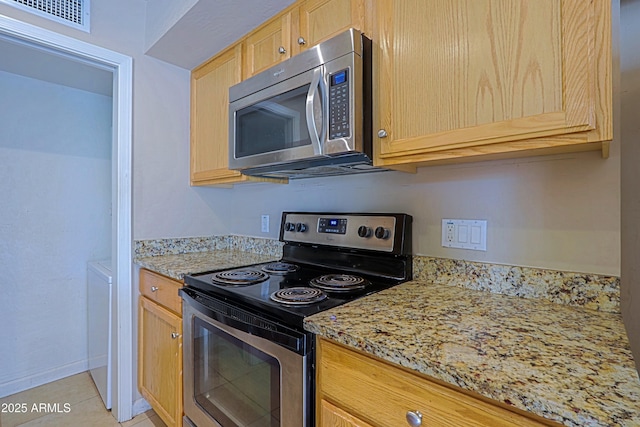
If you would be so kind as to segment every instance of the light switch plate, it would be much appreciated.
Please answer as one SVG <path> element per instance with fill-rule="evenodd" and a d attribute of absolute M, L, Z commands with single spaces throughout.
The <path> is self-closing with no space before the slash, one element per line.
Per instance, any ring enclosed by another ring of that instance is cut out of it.
<path fill-rule="evenodd" d="M 473 250 L 486 251 L 486 244 L 487 224 L 487 220 L 442 219 L 442 247 L 468 249 Z"/>
<path fill-rule="evenodd" d="M 269 215 L 261 215 L 261 231 L 265 233 L 268 233 L 269 231 Z"/>

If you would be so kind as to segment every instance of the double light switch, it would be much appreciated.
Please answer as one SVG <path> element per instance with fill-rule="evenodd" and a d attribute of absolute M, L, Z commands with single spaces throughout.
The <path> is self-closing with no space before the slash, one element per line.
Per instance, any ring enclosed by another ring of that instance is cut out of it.
<path fill-rule="evenodd" d="M 442 219 L 442 247 L 469 249 L 474 250 L 486 251 L 486 243 L 487 221 L 482 220 Z"/>

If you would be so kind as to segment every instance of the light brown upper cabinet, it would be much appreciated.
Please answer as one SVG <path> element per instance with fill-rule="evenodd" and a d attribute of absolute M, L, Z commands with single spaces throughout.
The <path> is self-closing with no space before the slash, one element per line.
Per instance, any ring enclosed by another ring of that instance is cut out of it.
<path fill-rule="evenodd" d="M 248 179 L 236 171 L 228 170 L 228 147 L 229 87 L 241 81 L 242 69 L 242 45 L 238 43 L 192 71 L 191 84 L 191 185 L 198 185 L 230 184 L 244 181 Z"/>
<path fill-rule="evenodd" d="M 365 9 L 365 0 L 309 0 L 298 2 L 247 35 L 244 42 L 245 46 L 244 79 L 250 77 L 270 67 L 351 27 L 364 31 L 366 14 Z"/>
<path fill-rule="evenodd" d="M 420 0 L 378 0 L 371 3 L 375 9 L 373 29 L 374 51 L 374 144 L 376 164 L 389 166 L 408 164 L 425 165 L 431 162 L 446 162 L 601 149 L 606 157 L 612 134 L 612 102 L 611 5 L 605 0 Z"/>
<path fill-rule="evenodd" d="M 242 43 L 237 43 L 193 70 L 191 76 L 191 146 L 190 150 L 191 164 L 191 185 L 197 186 L 208 185 L 228 186 L 235 183 L 263 181 L 274 182 L 287 182 L 283 180 L 249 177 L 228 168 L 229 148 L 229 88 L 242 80 Z"/>
<path fill-rule="evenodd" d="M 316 45 L 321 42 L 350 28 L 354 28 L 366 33 L 368 28 L 365 24 L 366 19 L 365 0 L 307 0 L 299 4 L 299 30 L 297 35 L 294 35 L 294 46 L 298 46 L 299 50 L 303 50 Z"/>
<path fill-rule="evenodd" d="M 254 180 L 228 169 L 228 93 L 229 87 L 351 27 L 361 30 L 373 41 L 373 82 L 374 164 L 406 171 L 421 165 L 600 149 L 607 157 L 609 142 L 613 138 L 612 87 L 611 4 L 606 0 L 387 0 L 302 0 L 295 3 L 192 72 L 191 129 L 191 185 L 223 185 Z"/>
<path fill-rule="evenodd" d="M 250 77 L 278 63 L 291 57 L 292 12 L 289 11 L 277 16 L 248 35 L 245 40 L 245 49 L 246 53 L 244 69 L 246 78 Z"/>

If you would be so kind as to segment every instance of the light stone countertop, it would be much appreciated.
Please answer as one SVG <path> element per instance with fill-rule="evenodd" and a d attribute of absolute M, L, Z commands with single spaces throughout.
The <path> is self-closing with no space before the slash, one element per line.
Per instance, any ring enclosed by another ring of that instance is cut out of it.
<path fill-rule="evenodd" d="M 185 275 L 221 269 L 230 268 L 278 260 L 279 257 L 266 253 L 259 253 L 229 249 L 218 249 L 210 251 L 177 254 L 159 255 L 135 258 L 134 262 L 145 268 L 174 279 L 182 281 Z"/>
<path fill-rule="evenodd" d="M 561 305 L 542 300 L 534 300 L 418 281 L 412 281 L 315 315 L 305 319 L 305 328 L 319 335 L 454 385 L 569 426 L 640 426 L 640 384 L 621 317 L 617 314 Z"/>

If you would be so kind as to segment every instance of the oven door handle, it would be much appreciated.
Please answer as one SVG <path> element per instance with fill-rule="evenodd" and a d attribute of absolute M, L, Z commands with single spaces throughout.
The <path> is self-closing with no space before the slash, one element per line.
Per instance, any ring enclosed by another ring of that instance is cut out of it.
<path fill-rule="evenodd" d="M 211 319 L 221 325 L 215 325 L 229 333 L 233 332 L 223 327 L 231 328 L 265 339 L 278 344 L 301 355 L 306 354 L 309 350 L 304 334 L 278 324 L 264 320 L 250 313 L 246 313 L 255 319 L 253 324 L 234 316 L 231 312 L 235 312 L 240 315 L 246 311 L 215 300 L 211 299 L 188 288 L 182 288 L 180 291 L 185 302 L 191 305 Z M 212 302 L 222 308 L 216 309 L 210 306 Z M 273 325 L 274 330 L 264 326 Z M 202 300 L 208 302 L 203 304 Z M 262 323 L 262 326 L 256 323 Z"/>
<path fill-rule="evenodd" d="M 326 102 L 323 102 L 322 96 L 325 91 L 323 76 L 325 67 L 321 66 L 314 70 L 306 100 L 306 121 L 315 156 L 323 154 L 322 143 L 324 141 L 325 131 L 324 118 L 326 113 L 325 108 Z M 315 107 L 319 104 L 319 108 Z"/>
<path fill-rule="evenodd" d="M 236 318 L 226 316 L 220 319 L 217 319 L 221 324 L 247 333 L 258 337 L 263 338 L 281 345 L 293 351 L 298 352 L 301 350 L 303 340 L 300 339 L 287 334 L 272 330 L 248 323 Z"/>

